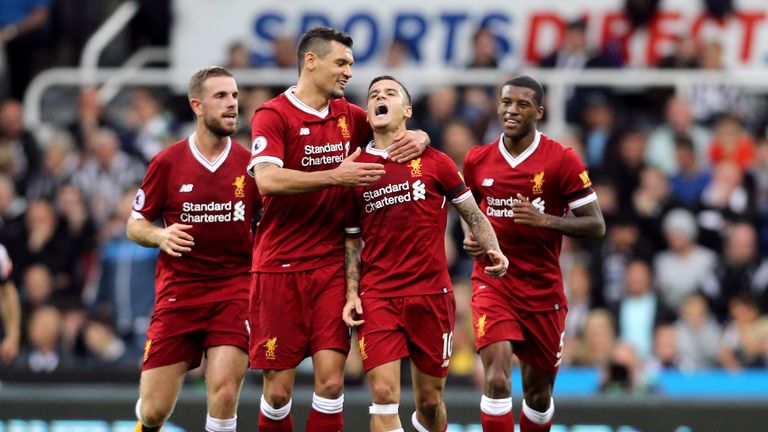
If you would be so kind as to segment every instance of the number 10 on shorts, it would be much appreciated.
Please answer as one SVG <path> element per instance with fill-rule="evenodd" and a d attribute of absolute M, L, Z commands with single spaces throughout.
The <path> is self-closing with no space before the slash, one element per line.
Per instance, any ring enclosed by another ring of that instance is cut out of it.
<path fill-rule="evenodd" d="M 452 330 L 450 333 L 442 333 L 443 347 L 443 352 L 442 356 L 444 361 L 449 360 L 452 354 L 453 336 Z"/>

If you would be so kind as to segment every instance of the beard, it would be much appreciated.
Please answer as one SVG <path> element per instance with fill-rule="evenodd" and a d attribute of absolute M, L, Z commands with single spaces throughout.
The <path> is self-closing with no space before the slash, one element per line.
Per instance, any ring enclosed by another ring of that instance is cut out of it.
<path fill-rule="evenodd" d="M 223 126 L 218 118 L 204 117 L 204 123 L 207 129 L 213 134 L 218 137 L 230 137 L 236 132 L 237 128 L 237 121 L 233 127 L 229 127 Z"/>

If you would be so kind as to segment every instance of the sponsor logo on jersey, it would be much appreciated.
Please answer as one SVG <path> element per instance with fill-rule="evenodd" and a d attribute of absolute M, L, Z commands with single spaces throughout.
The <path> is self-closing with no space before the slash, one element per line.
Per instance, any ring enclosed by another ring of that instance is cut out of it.
<path fill-rule="evenodd" d="M 483 314 L 482 316 L 478 318 L 476 325 L 476 333 L 477 337 L 482 337 L 486 335 L 485 329 L 487 317 L 487 314 Z"/>
<path fill-rule="evenodd" d="M 305 167 L 325 165 L 334 165 L 339 164 L 344 160 L 345 145 L 341 142 L 336 143 L 329 143 L 322 145 L 304 145 L 304 151 L 305 155 L 301 160 L 301 165 Z"/>
<path fill-rule="evenodd" d="M 514 212 L 512 208 L 516 203 L 521 201 L 515 197 L 499 198 L 491 196 L 485 198 L 486 208 L 485 212 L 488 217 L 503 217 L 510 218 L 514 217 Z M 545 213 L 545 201 L 540 197 L 536 197 L 531 203 L 536 209 L 542 213 Z"/>
<path fill-rule="evenodd" d="M 363 199 L 365 203 L 364 209 L 366 213 L 371 213 L 375 211 L 392 205 L 421 200 L 426 200 L 426 185 L 419 179 L 412 183 L 408 181 L 400 183 L 391 183 L 381 187 L 363 192 Z"/>
<path fill-rule="evenodd" d="M 351 138 L 351 134 L 348 127 L 347 120 L 346 116 L 341 116 L 338 120 L 338 126 L 342 135 L 343 139 L 348 140 Z"/>
<path fill-rule="evenodd" d="M 146 199 L 144 191 L 142 189 L 138 189 L 133 204 L 133 209 L 137 211 L 140 211 L 143 207 L 145 203 L 145 199 Z"/>
<path fill-rule="evenodd" d="M 192 184 L 182 184 L 179 190 L 179 192 L 184 193 L 192 192 L 193 190 L 194 185 Z"/>
<path fill-rule="evenodd" d="M 145 362 L 147 361 L 152 342 L 151 338 L 146 340 L 144 349 L 143 358 L 143 362 Z"/>
<path fill-rule="evenodd" d="M 268 338 L 266 342 L 263 346 L 265 349 L 265 358 L 268 360 L 275 360 L 276 356 L 277 340 L 277 336 L 272 338 Z"/>
<path fill-rule="evenodd" d="M 307 136 L 311 133 L 310 132 L 309 128 L 305 127 L 301 127 L 303 128 L 300 128 L 299 135 L 302 136 Z"/>
<path fill-rule="evenodd" d="M 364 335 L 363 337 L 362 337 L 358 340 L 358 344 L 360 353 L 361 360 L 366 360 L 368 357 L 366 350 L 365 339 Z"/>
<path fill-rule="evenodd" d="M 417 181 L 413 183 L 413 197 L 414 201 L 420 200 L 424 200 L 426 197 L 426 186 L 421 180 L 417 180 Z"/>
<path fill-rule="evenodd" d="M 422 177 L 421 164 L 422 161 L 420 157 L 410 161 L 409 163 L 411 170 L 411 177 Z"/>
<path fill-rule="evenodd" d="M 585 170 L 579 174 L 580 179 L 582 180 L 583 186 L 585 189 L 591 186 L 592 184 L 591 179 L 590 181 L 589 175 L 587 170 Z"/>
<path fill-rule="evenodd" d="M 221 202 L 212 201 L 207 203 L 183 202 L 181 208 L 180 220 L 184 223 L 211 223 L 220 222 L 245 221 L 245 206 L 244 201 L 240 200 L 236 202 L 231 201 Z"/>
<path fill-rule="evenodd" d="M 267 139 L 263 136 L 258 136 L 253 140 L 252 145 L 251 154 L 252 156 L 261 153 L 267 146 Z"/>
<path fill-rule="evenodd" d="M 245 175 L 240 175 L 242 176 L 235 177 L 235 181 L 231 184 L 235 187 L 234 191 L 234 194 L 235 198 L 244 198 L 245 196 L 244 187 L 245 189 Z"/>
<path fill-rule="evenodd" d="M 543 193 L 544 174 L 543 170 L 542 172 L 536 173 L 531 181 L 532 184 L 533 182 L 532 193 L 535 195 L 539 195 Z"/>

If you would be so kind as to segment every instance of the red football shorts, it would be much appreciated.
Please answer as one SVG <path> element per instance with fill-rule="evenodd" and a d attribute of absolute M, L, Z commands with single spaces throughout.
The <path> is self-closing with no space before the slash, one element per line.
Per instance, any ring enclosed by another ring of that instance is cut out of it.
<path fill-rule="evenodd" d="M 190 362 L 189 370 L 200 366 L 203 352 L 210 347 L 225 345 L 234 346 L 248 352 L 248 302 L 244 300 L 232 300 L 185 308 L 164 308 L 154 312 L 148 329 L 142 366 L 142 371 L 185 361 Z"/>
<path fill-rule="evenodd" d="M 362 298 L 363 313 L 361 317 L 366 322 L 358 329 L 358 344 L 364 369 L 368 371 L 380 365 L 409 356 L 416 367 L 423 373 L 437 377 L 445 377 L 448 373 L 448 368 L 451 355 L 456 304 L 453 292 L 443 294 L 386 298 Z"/>
<path fill-rule="evenodd" d="M 251 329 L 250 352 L 250 366 L 255 369 L 293 369 L 305 358 L 321 350 L 332 349 L 348 354 L 350 345 L 350 333 L 342 318 L 342 312 L 345 302 L 346 285 L 343 264 L 304 271 L 283 273 L 254 272 L 252 276 L 250 315 Z"/>
<path fill-rule="evenodd" d="M 478 283 L 473 282 L 473 293 L 471 304 L 475 334 L 475 346 L 477 351 L 490 344 L 501 341 L 512 341 L 514 352 L 520 360 L 534 367 L 542 373 L 556 375 L 562 358 L 563 343 L 567 306 L 557 310 L 538 312 L 528 312 L 514 308 L 508 298 L 497 289 L 484 283 L 485 289 L 478 289 Z"/>

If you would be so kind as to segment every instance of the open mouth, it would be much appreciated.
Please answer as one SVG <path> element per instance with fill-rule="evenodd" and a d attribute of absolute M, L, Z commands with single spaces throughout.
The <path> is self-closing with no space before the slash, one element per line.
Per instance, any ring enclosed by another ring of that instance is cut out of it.
<path fill-rule="evenodd" d="M 375 106 L 375 108 L 374 113 L 376 117 L 381 117 L 387 114 L 388 112 L 388 108 L 385 104 L 380 104 Z"/>

